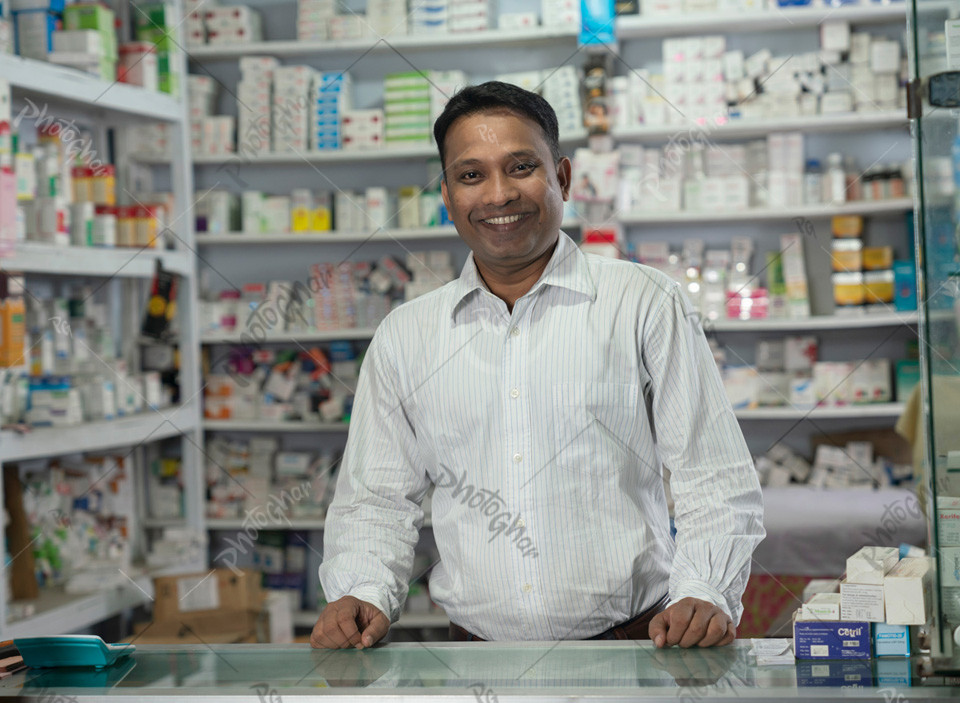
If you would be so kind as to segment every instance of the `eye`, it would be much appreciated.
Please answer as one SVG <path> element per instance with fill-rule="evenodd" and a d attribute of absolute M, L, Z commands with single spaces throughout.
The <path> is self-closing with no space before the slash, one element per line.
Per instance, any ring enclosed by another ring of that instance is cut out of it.
<path fill-rule="evenodd" d="M 461 174 L 459 180 L 468 182 L 469 181 L 475 180 L 481 176 L 477 171 L 470 170 L 472 171 L 467 171 Z"/>
<path fill-rule="evenodd" d="M 520 162 L 515 166 L 514 171 L 525 174 L 532 172 L 538 167 L 538 164 L 534 162 Z"/>

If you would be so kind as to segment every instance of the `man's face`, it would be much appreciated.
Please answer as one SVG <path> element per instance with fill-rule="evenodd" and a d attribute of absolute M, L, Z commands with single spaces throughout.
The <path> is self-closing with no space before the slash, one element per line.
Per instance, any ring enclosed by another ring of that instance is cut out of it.
<path fill-rule="evenodd" d="M 445 137 L 446 171 L 441 187 L 443 199 L 459 234 L 473 251 L 476 261 L 490 268 L 520 269 L 539 258 L 554 245 L 563 215 L 563 203 L 569 196 L 571 164 L 565 157 L 556 165 L 543 133 L 537 122 L 504 109 L 461 117 L 452 124 Z"/>

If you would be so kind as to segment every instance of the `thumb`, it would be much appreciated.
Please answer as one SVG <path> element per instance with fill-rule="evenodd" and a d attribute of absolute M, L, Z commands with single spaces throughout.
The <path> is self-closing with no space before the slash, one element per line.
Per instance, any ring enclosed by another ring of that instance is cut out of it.
<path fill-rule="evenodd" d="M 378 609 L 370 607 L 369 612 L 364 613 L 367 623 L 361 634 L 361 644 L 365 647 L 369 647 L 384 637 L 388 630 L 390 625 L 389 619 Z"/>
<path fill-rule="evenodd" d="M 648 627 L 649 637 L 657 648 L 663 647 L 666 640 L 666 634 L 668 627 L 668 617 L 669 611 L 666 610 L 659 613 L 652 618 Z"/>

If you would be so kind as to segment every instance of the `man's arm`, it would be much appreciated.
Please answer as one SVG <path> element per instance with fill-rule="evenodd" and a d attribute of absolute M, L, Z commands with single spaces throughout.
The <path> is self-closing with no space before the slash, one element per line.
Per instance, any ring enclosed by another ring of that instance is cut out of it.
<path fill-rule="evenodd" d="M 315 629 L 314 638 L 316 646 L 347 646 L 358 643 L 361 635 L 351 621 L 365 627 L 377 620 L 375 612 L 366 606 L 372 606 L 391 622 L 398 618 L 406 597 L 419 530 L 423 517 L 421 502 L 429 486 L 429 480 L 419 460 L 414 432 L 402 406 L 400 374 L 390 347 L 388 325 L 381 325 L 366 353 L 359 378 L 348 440 L 340 470 L 334 499 L 328 510 L 325 522 L 324 557 L 319 573 L 324 592 L 330 602 Z"/>
<path fill-rule="evenodd" d="M 670 606 L 651 626 L 651 636 L 664 635 L 663 644 L 715 644 L 730 641 L 742 614 L 741 598 L 749 575 L 752 552 L 765 535 L 762 523 L 762 495 L 753 462 L 726 394 L 698 319 L 676 284 L 670 282 L 662 304 L 646 323 L 641 335 L 641 351 L 653 385 L 652 410 L 659 454 L 664 465 L 671 471 L 671 491 L 675 500 L 676 550 L 669 585 Z"/>

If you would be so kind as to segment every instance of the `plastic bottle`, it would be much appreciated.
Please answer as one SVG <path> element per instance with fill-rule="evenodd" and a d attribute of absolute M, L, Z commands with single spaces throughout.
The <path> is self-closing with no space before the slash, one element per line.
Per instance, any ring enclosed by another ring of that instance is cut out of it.
<path fill-rule="evenodd" d="M 804 183 L 804 205 L 816 205 L 822 203 L 823 185 L 823 178 L 821 165 L 818 159 L 807 160 L 806 165 Z"/>
<path fill-rule="evenodd" d="M 843 158 L 841 154 L 837 153 L 831 153 L 828 158 L 828 169 L 826 175 L 824 192 L 826 201 L 832 204 L 841 204 L 846 202 L 846 176 L 843 167 Z"/>

